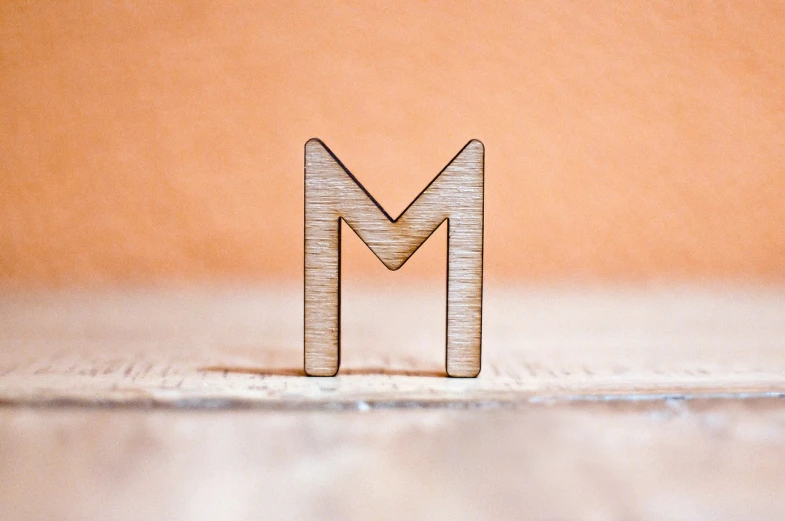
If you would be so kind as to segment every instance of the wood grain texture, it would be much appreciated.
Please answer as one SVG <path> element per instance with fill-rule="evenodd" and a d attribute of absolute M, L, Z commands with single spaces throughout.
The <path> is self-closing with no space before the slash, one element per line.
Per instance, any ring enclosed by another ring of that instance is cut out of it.
<path fill-rule="evenodd" d="M 501 519 L 696 520 L 779 519 L 785 507 L 781 475 L 785 468 L 785 290 L 757 288 L 583 289 L 490 288 L 486 291 L 484 369 L 477 379 L 453 379 L 442 376 L 443 288 L 421 291 L 346 287 L 345 366 L 336 378 L 307 378 L 301 368 L 303 298 L 299 288 L 232 288 L 2 294 L 0 298 L 0 513 L 3 520 L 48 519 L 179 520 L 318 519 Z"/>
<path fill-rule="evenodd" d="M 344 368 L 335 379 L 305 378 L 302 369 L 302 294 L 298 288 L 211 289 L 4 294 L 0 300 L 0 400 L 8 404 L 104 404 L 173 407 L 244 407 L 300 409 L 455 406 L 459 407 L 502 406 L 548 400 L 630 398 L 653 399 L 665 396 L 722 395 L 747 396 L 776 395 L 785 392 L 785 291 L 756 288 L 697 288 L 589 290 L 505 289 L 489 287 L 485 300 L 483 371 L 477 379 L 452 379 L 443 377 L 444 309 L 443 290 L 415 291 L 392 287 L 379 292 L 350 286 L 345 289 Z"/>
<path fill-rule="evenodd" d="M 341 220 L 345 221 L 388 269 L 398 270 L 441 224 L 447 221 L 446 373 L 454 377 L 475 377 L 480 373 L 482 324 L 484 145 L 476 140 L 470 141 L 397 218 L 393 219 L 321 141 L 313 138 L 305 144 L 305 307 L 304 362 L 305 372 L 312 376 L 333 376 L 339 371 L 341 348 Z"/>

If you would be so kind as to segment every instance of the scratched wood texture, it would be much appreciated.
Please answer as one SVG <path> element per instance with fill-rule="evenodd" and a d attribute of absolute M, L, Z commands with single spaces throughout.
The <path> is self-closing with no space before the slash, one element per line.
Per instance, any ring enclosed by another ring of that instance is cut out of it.
<path fill-rule="evenodd" d="M 443 376 L 444 291 L 413 291 L 390 286 L 376 291 L 348 287 L 344 297 L 344 368 L 336 378 L 307 378 L 302 371 L 302 296 L 300 288 L 232 288 L 2 294 L 0 309 L 0 519 L 137 519 L 196 520 L 221 519 L 588 519 L 609 520 L 780 519 L 785 506 L 785 291 L 765 288 L 487 289 L 485 298 L 483 371 L 477 379 L 451 379 Z"/>

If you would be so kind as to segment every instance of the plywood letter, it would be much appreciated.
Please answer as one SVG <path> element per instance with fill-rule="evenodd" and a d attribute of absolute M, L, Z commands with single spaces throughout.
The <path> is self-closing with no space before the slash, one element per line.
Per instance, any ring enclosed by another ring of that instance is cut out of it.
<path fill-rule="evenodd" d="M 476 140 L 470 141 L 417 197 L 398 218 L 393 219 L 386 212 L 320 140 L 312 139 L 305 144 L 305 311 L 304 356 L 305 373 L 314 376 L 335 376 L 340 364 L 340 303 L 341 219 L 355 232 L 389 270 L 398 270 L 429 236 L 446 220 L 448 224 L 447 271 L 446 370 L 450 377 L 476 377 L 480 370 L 481 343 L 483 232 L 484 145 Z"/>

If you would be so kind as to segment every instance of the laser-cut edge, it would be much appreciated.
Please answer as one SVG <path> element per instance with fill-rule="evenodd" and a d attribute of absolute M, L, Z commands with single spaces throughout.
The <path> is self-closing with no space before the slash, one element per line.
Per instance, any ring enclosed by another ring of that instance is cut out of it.
<path fill-rule="evenodd" d="M 335 377 L 340 370 L 342 346 L 341 340 L 342 320 L 342 300 L 341 296 L 342 286 L 342 232 L 341 221 L 343 220 L 359 239 L 388 270 L 398 272 L 446 221 L 447 223 L 447 241 L 445 259 L 445 342 L 444 347 L 446 376 L 452 378 L 476 378 L 482 370 L 482 337 L 484 285 L 484 232 L 485 180 L 485 145 L 481 140 L 474 138 L 468 141 L 400 213 L 394 220 L 372 195 L 321 139 L 314 137 L 307 140 L 304 146 L 304 188 L 307 177 L 307 147 L 309 143 L 314 142 L 320 145 L 391 223 L 396 223 L 410 208 L 472 143 L 477 143 L 482 147 L 481 162 L 482 194 L 481 200 L 480 231 L 481 244 L 480 253 L 480 308 L 478 362 L 477 373 L 471 376 L 451 375 L 448 370 L 448 349 L 449 295 L 450 217 L 444 218 L 397 268 L 390 268 L 358 233 L 339 215 L 338 220 L 337 243 L 338 262 L 337 275 L 337 351 L 335 372 L 329 375 L 319 375 L 309 374 L 306 366 L 305 349 L 306 307 L 303 305 L 303 367 L 305 375 L 309 377 Z M 307 255 L 306 242 L 306 200 L 304 192 L 303 203 L 304 232 L 303 237 L 303 256 Z M 303 262 L 303 303 L 306 298 L 306 263 Z"/>

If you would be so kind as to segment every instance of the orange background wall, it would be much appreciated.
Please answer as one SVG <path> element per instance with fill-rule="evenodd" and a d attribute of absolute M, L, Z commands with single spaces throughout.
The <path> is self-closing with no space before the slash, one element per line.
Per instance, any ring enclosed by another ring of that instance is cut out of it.
<path fill-rule="evenodd" d="M 785 281 L 785 5 L 781 2 L 577 2 L 559 0 L 508 2 L 291 3 L 279 2 L 0 2 L 0 280 L 5 286 L 241 280 L 301 279 L 303 145 L 310 136 L 322 138 L 390 212 L 396 216 L 471 137 L 486 144 L 486 274 L 494 281 L 700 279 Z M 424 277 L 444 274 L 443 245 L 419 251 L 412 271 Z M 359 273 L 375 273 L 375 261 L 370 253 L 350 265 Z M 363 249 L 350 241 L 351 258 Z"/>

